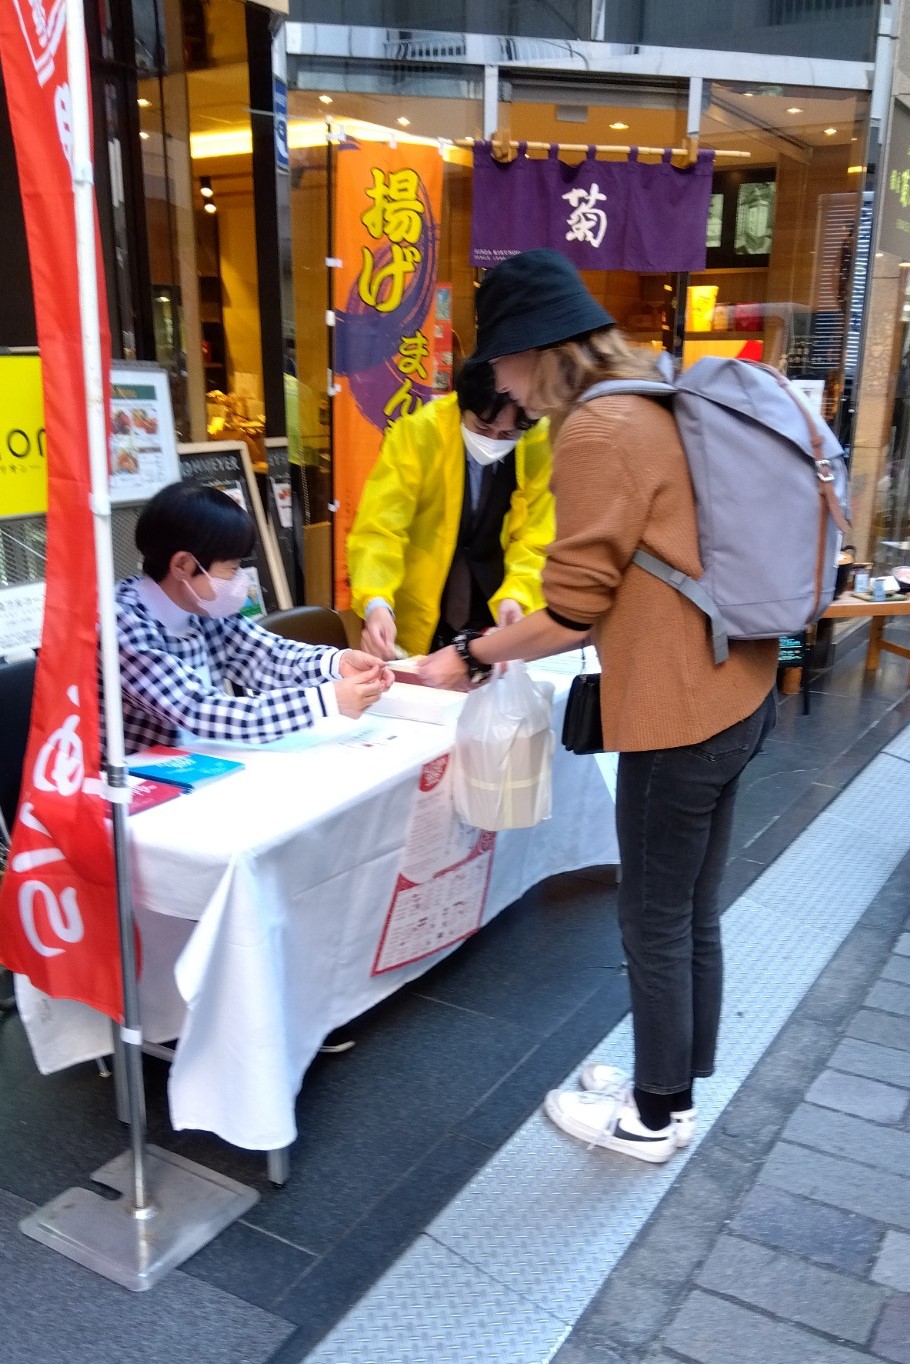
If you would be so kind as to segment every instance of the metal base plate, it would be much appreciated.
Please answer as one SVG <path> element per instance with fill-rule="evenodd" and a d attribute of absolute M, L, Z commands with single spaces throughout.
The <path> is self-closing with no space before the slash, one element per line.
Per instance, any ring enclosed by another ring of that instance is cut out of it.
<path fill-rule="evenodd" d="M 257 1191 L 170 1152 L 150 1145 L 147 1149 L 147 1176 L 152 1212 L 136 1216 L 130 1201 L 133 1185 L 131 1154 L 127 1151 L 93 1173 L 91 1179 L 118 1192 L 122 1196 L 112 1200 L 82 1188 L 70 1189 L 25 1218 L 19 1226 L 26 1235 L 132 1291 L 146 1291 L 168 1272 L 193 1255 L 258 1201 Z"/>

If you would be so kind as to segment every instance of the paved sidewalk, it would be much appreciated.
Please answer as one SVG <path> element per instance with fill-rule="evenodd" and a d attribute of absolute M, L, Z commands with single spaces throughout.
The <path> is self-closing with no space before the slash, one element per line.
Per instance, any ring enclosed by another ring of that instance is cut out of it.
<path fill-rule="evenodd" d="M 901 863 L 746 1082 L 554 1358 L 558 1364 L 850 1364 L 871 1360 L 910 1364 L 910 855 Z"/>

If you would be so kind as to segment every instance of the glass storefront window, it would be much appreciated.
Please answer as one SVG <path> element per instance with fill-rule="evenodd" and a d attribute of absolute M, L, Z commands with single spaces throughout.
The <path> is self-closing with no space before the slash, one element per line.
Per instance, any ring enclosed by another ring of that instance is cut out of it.
<path fill-rule="evenodd" d="M 869 206 L 864 196 L 867 96 L 851 91 L 747 86 L 713 82 L 708 89 L 701 131 L 701 146 L 740 154 L 734 158 L 717 156 L 709 224 L 708 270 L 691 276 L 683 364 L 690 364 L 702 354 L 744 355 L 774 364 L 802 382 L 819 411 L 845 435 L 857 363 L 862 297 L 855 296 L 854 283 L 864 281 L 869 251 Z"/>
<path fill-rule="evenodd" d="M 910 267 L 901 271 L 901 307 L 896 334 L 899 348 L 893 404 L 884 470 L 878 487 L 873 524 L 875 565 L 883 571 L 910 564 Z"/>
<path fill-rule="evenodd" d="M 147 62 L 150 46 L 167 53 L 167 64 L 137 83 L 156 360 L 171 374 L 176 424 L 184 440 L 243 434 L 257 459 L 263 432 L 263 391 L 245 15 L 243 0 L 211 0 L 203 6 L 188 0 L 162 0 L 159 19 L 155 0 L 134 0 L 137 60 Z"/>
<path fill-rule="evenodd" d="M 288 101 L 294 335 L 287 340 L 288 433 L 304 471 L 309 525 L 305 528 L 307 599 L 314 602 L 332 601 L 331 554 L 327 506 L 333 479 L 332 462 L 346 459 L 345 449 L 332 449 L 330 411 L 325 378 L 331 366 L 330 333 L 324 318 L 331 294 L 327 258 L 333 257 L 333 215 L 352 209 L 334 200 L 333 169 L 338 152 L 327 150 L 326 133 L 363 141 L 436 144 L 444 138 L 443 197 L 436 285 L 451 287 L 451 350 L 435 356 L 437 392 L 451 388 L 453 368 L 474 348 L 474 274 L 469 264 L 472 172 L 470 150 L 450 145 L 457 140 L 482 136 L 482 81 L 478 72 L 418 70 L 406 76 L 403 68 L 352 67 L 333 71 L 324 66 L 292 72 Z"/>

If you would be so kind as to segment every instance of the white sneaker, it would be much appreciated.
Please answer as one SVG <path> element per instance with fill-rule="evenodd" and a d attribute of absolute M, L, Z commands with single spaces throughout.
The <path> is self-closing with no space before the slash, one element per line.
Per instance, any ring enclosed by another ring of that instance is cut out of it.
<path fill-rule="evenodd" d="M 615 1096 L 575 1090 L 553 1090 L 546 1095 L 545 1110 L 552 1121 L 565 1132 L 587 1143 L 589 1148 L 598 1147 L 624 1153 L 637 1159 L 652 1163 L 665 1163 L 677 1148 L 672 1124 L 657 1132 L 645 1127 L 631 1101 L 624 1103 Z"/>
<path fill-rule="evenodd" d="M 631 1093 L 631 1079 L 622 1071 L 616 1067 L 601 1063 L 586 1063 L 580 1074 L 580 1084 L 585 1091 L 622 1098 Z M 679 1148 L 687 1147 L 691 1142 L 694 1134 L 697 1111 L 694 1107 L 688 1110 L 671 1113 L 671 1120 L 676 1137 L 676 1143 Z"/>

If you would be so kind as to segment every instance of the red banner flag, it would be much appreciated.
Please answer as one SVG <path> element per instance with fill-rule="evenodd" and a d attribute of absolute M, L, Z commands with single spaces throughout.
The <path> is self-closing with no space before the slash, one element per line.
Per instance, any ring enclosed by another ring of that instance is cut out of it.
<path fill-rule="evenodd" d="M 48 458 L 46 606 L 20 807 L 0 896 L 0 961 L 52 996 L 78 1000 L 121 1020 L 122 998 L 113 849 L 98 781 L 100 754 L 97 666 L 97 596 L 88 429 L 78 285 L 71 102 L 65 38 L 66 0 L 4 0 L 0 7 L 0 61 L 14 140 L 29 251 L 43 378 Z M 98 232 L 96 228 L 103 373 L 108 376 L 110 360 Z"/>

